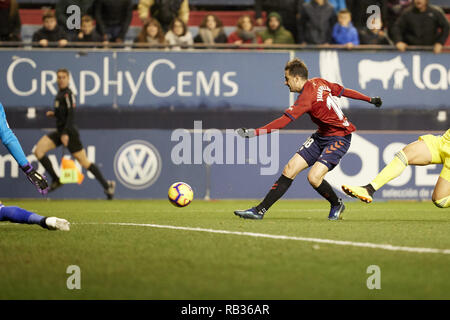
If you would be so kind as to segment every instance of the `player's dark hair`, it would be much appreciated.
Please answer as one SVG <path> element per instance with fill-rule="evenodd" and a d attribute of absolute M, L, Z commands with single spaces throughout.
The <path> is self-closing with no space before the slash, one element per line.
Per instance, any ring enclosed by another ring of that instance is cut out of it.
<path fill-rule="evenodd" d="M 288 71 L 291 76 L 299 76 L 304 79 L 308 79 L 308 69 L 305 63 L 301 60 L 297 58 L 294 58 L 286 64 L 285 69 L 285 71 Z"/>
<path fill-rule="evenodd" d="M 66 75 L 69 76 L 69 72 L 68 69 L 64 68 L 61 68 L 57 70 L 57 73 L 61 73 L 60 72 L 68 74 Z"/>

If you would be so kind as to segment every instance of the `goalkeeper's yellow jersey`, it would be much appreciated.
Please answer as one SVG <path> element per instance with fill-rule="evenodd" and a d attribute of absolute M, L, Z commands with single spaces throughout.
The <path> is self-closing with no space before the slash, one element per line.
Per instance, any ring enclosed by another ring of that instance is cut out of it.
<path fill-rule="evenodd" d="M 443 159 L 443 163 L 448 165 L 450 170 L 450 129 L 448 129 L 444 134 L 442 137 L 441 150 L 440 149 L 441 157 Z"/>
<path fill-rule="evenodd" d="M 450 129 L 449 129 L 444 133 L 443 138 L 446 141 L 444 142 L 448 144 L 446 145 L 450 144 Z"/>

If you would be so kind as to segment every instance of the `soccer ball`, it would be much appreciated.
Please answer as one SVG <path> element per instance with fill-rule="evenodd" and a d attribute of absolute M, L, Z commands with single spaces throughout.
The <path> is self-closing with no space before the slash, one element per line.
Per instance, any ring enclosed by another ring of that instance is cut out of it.
<path fill-rule="evenodd" d="M 180 207 L 184 207 L 188 205 L 192 202 L 194 194 L 192 188 L 187 184 L 183 182 L 177 182 L 173 184 L 169 187 L 168 194 L 168 198 L 171 203 L 175 206 Z"/>

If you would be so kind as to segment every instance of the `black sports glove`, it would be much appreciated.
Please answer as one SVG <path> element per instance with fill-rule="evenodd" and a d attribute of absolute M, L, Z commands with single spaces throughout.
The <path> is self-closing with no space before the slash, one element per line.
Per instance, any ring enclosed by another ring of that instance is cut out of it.
<path fill-rule="evenodd" d="M 370 101 L 370 103 L 375 105 L 375 107 L 380 108 L 382 104 L 382 101 L 380 97 L 372 97 Z"/>
<path fill-rule="evenodd" d="M 251 138 L 256 136 L 256 134 L 255 129 L 252 129 L 240 128 L 236 130 L 236 133 L 240 136 L 244 138 Z"/>
<path fill-rule="evenodd" d="M 39 174 L 29 163 L 25 165 L 21 167 L 21 168 L 27 176 L 27 178 L 32 184 L 36 186 L 38 190 L 42 195 L 46 195 L 48 192 L 49 187 L 45 177 L 40 174 Z"/>

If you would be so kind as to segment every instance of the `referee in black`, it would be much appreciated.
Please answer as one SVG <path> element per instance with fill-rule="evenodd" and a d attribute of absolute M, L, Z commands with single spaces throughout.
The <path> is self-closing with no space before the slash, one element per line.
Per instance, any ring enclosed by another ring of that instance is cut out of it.
<path fill-rule="evenodd" d="M 49 191 L 50 193 L 62 185 L 46 153 L 51 150 L 61 145 L 61 144 L 68 148 L 73 157 L 80 163 L 82 167 L 86 169 L 92 173 L 102 186 L 106 195 L 109 200 L 113 199 L 115 190 L 115 181 L 106 181 L 97 166 L 89 161 L 80 139 L 78 130 L 75 125 L 74 120 L 75 97 L 69 87 L 69 71 L 66 69 L 59 69 L 57 72 L 57 81 L 59 90 L 55 99 L 54 106 L 54 111 L 46 111 L 46 117 L 56 117 L 56 130 L 42 137 L 38 142 L 34 153 L 36 157 L 46 170 L 52 179 Z"/>

